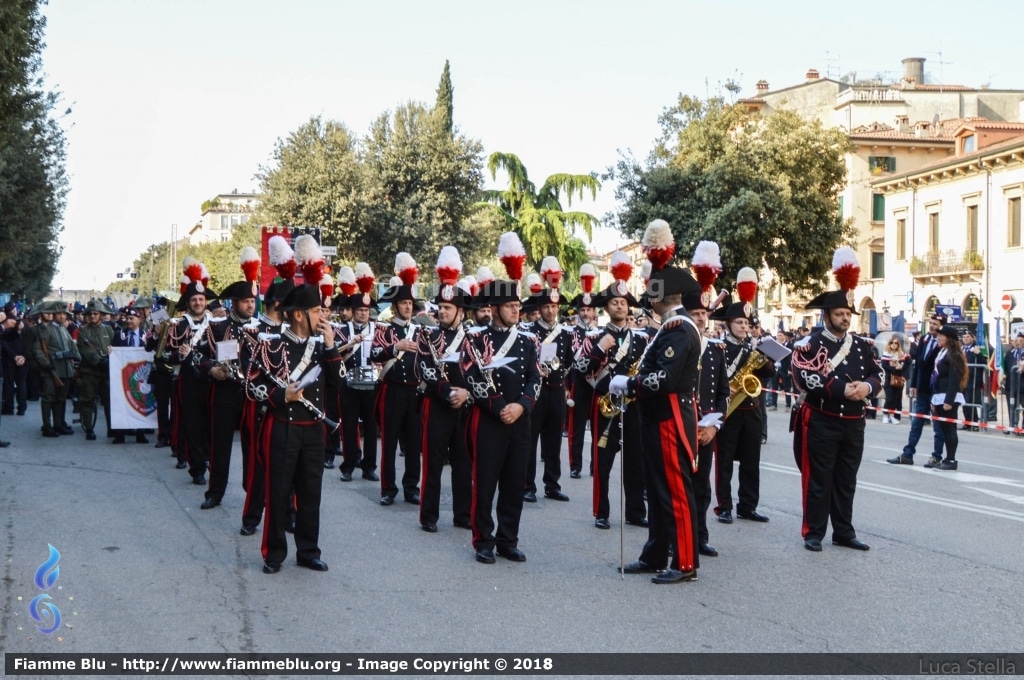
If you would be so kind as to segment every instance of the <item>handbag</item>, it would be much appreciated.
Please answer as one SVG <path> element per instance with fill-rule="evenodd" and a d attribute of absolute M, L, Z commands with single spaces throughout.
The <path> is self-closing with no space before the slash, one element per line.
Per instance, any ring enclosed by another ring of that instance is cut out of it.
<path fill-rule="evenodd" d="M 906 382 L 906 378 L 902 376 L 894 374 L 890 374 L 890 385 L 894 387 L 898 387 L 902 388 Z"/>

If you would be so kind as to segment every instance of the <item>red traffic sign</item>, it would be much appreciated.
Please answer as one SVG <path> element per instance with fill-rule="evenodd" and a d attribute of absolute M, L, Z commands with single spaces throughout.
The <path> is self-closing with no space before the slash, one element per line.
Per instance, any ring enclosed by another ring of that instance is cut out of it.
<path fill-rule="evenodd" d="M 1001 299 L 1001 306 L 1003 311 L 1008 312 L 1014 309 L 1016 305 L 1015 297 L 1008 293 L 1004 293 Z"/>

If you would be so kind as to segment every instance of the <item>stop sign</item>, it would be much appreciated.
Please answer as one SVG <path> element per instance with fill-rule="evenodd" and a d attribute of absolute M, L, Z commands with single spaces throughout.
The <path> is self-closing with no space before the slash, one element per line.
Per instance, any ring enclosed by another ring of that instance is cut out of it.
<path fill-rule="evenodd" d="M 1008 293 L 1002 295 L 1001 304 L 1002 310 L 1008 312 L 1015 308 L 1016 302 L 1013 296 Z"/>

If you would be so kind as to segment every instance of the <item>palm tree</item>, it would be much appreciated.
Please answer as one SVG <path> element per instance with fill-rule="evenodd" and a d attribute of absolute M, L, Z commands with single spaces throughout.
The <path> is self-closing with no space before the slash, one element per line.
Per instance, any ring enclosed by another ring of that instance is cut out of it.
<path fill-rule="evenodd" d="M 601 223 L 596 216 L 580 211 L 567 211 L 562 207 L 561 196 L 565 194 L 566 206 L 570 206 L 574 196 L 584 197 L 584 192 L 589 192 L 593 200 L 601 185 L 595 174 L 575 175 L 561 173 L 549 176 L 538 191 L 534 183 L 529 180 L 527 171 L 517 155 L 495 151 L 488 159 L 488 168 L 493 180 L 500 168 L 509 175 L 508 187 L 503 190 L 484 190 L 483 204 L 493 206 L 511 229 L 519 235 L 525 245 L 529 264 L 536 268 L 546 255 L 556 255 L 565 271 L 570 273 L 566 280 L 571 281 L 581 265 L 588 261 L 585 244 L 576 234 L 576 229 L 581 227 L 589 242 L 592 237 L 592 229 Z"/>

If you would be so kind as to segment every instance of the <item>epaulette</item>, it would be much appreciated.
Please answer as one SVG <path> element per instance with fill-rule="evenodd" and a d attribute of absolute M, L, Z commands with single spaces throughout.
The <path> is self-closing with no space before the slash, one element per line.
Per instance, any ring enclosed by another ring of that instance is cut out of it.
<path fill-rule="evenodd" d="M 487 326 L 471 326 L 467 328 L 467 333 L 471 334 L 476 335 L 480 333 L 485 330 L 486 330 Z"/>
<path fill-rule="evenodd" d="M 600 336 L 603 332 L 603 329 L 598 329 L 590 330 L 586 332 L 586 337 L 596 337 Z"/>
<path fill-rule="evenodd" d="M 647 337 L 648 335 L 646 331 L 646 330 L 639 328 L 631 328 L 630 331 L 633 334 Z"/>
<path fill-rule="evenodd" d="M 794 349 L 801 349 L 809 345 L 811 336 L 809 335 L 802 338 L 794 343 Z"/>
<path fill-rule="evenodd" d="M 278 333 L 259 333 L 258 338 L 261 341 L 267 341 L 271 340 L 280 339 L 281 335 Z"/>
<path fill-rule="evenodd" d="M 536 339 L 536 334 L 530 331 L 520 329 L 518 334 L 528 337 L 532 339 Z"/>
<path fill-rule="evenodd" d="M 221 317 L 219 318 L 212 318 L 208 321 L 211 323 L 220 323 L 228 321 L 228 317 Z"/>
<path fill-rule="evenodd" d="M 724 349 L 725 345 L 724 341 L 718 338 L 708 338 L 707 343 L 711 345 L 717 346 Z"/>

